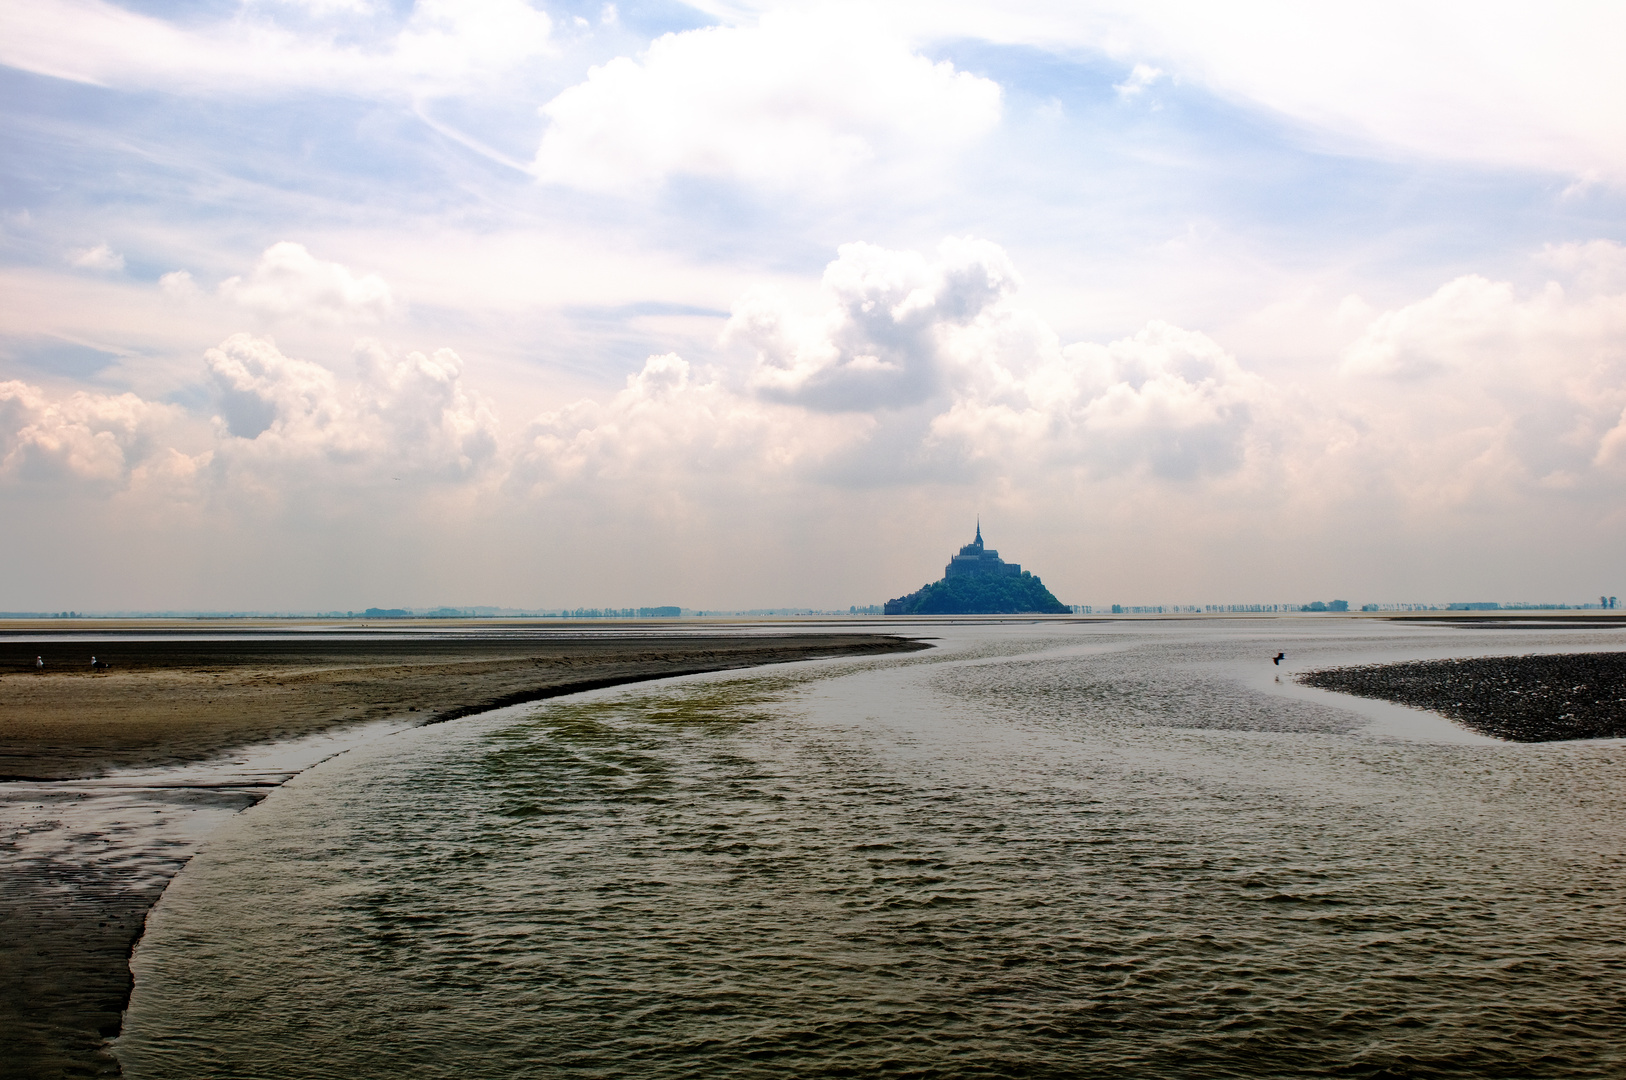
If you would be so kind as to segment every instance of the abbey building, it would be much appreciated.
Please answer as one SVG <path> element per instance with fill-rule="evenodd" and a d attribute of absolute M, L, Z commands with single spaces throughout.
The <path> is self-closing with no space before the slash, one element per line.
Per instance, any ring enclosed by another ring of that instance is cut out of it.
<path fill-rule="evenodd" d="M 975 540 L 960 549 L 959 553 L 953 556 L 945 569 L 945 578 L 968 574 L 991 574 L 1016 576 L 1021 573 L 1020 564 L 1004 562 L 996 550 L 985 548 L 978 521 Z"/>
<path fill-rule="evenodd" d="M 1031 574 L 1023 571 L 1019 564 L 1003 561 L 997 551 L 986 547 L 981 534 L 979 520 L 974 540 L 960 549 L 947 564 L 943 578 L 908 595 L 887 601 L 882 611 L 887 615 L 953 614 L 1067 613 L 1070 609 L 1061 603 Z"/>

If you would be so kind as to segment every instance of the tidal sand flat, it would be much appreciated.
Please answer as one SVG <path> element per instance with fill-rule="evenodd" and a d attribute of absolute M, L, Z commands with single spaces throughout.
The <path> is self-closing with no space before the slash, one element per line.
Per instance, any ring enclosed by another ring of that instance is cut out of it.
<path fill-rule="evenodd" d="M 115 629 L 8 626 L 0 647 L 0 914 L 7 931 L 0 941 L 0 1076 L 32 1078 L 116 1073 L 105 1041 L 118 1033 L 131 985 L 128 959 L 153 902 L 215 826 L 312 764 L 376 735 L 560 694 L 676 675 L 841 655 L 878 654 L 925 647 L 897 636 L 844 632 L 681 629 L 667 632 L 624 626 L 593 632 L 490 625 L 433 631 L 238 624 L 192 627 L 133 625 Z M 91 655 L 111 668 L 91 670 Z"/>
<path fill-rule="evenodd" d="M 1459 658 L 1363 665 L 1303 673 L 1297 680 L 1306 685 L 1435 711 L 1484 734 L 1521 743 L 1626 737 L 1626 651 Z"/>
<path fill-rule="evenodd" d="M 1603 1078 L 1626 1076 L 1619 958 L 1626 933 L 1626 740 L 1512 743 L 1474 734 L 1435 714 L 1296 685 L 1292 671 L 1474 654 L 1622 650 L 1620 629 L 1481 630 L 1303 619 L 931 626 L 937 649 L 705 675 L 559 698 L 378 739 L 305 772 L 226 824 L 169 887 L 133 960 L 137 983 L 117 1051 L 131 1080 L 218 1076 L 249 1080 L 852 1077 Z"/>
<path fill-rule="evenodd" d="M 0 627 L 0 779 L 68 779 L 98 775 L 110 769 L 197 761 L 252 742 L 293 738 L 347 724 L 396 717 L 433 722 L 529 700 L 623 682 L 791 660 L 918 647 L 893 636 L 860 633 L 655 631 L 626 626 L 596 631 L 492 625 L 453 631 L 420 628 L 389 631 L 267 625 L 246 630 L 218 624 L 194 629 L 134 627 L 120 631 L 86 628 L 58 632 Z M 111 667 L 92 671 L 92 655 Z"/>

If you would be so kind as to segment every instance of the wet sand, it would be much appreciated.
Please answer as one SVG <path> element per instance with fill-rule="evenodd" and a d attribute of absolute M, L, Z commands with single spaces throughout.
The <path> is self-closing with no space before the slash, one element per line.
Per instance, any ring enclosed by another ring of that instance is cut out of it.
<path fill-rule="evenodd" d="M 1517 742 L 1541 742 L 1626 736 L 1626 652 L 1430 660 L 1370 665 L 1309 672 L 1296 677 L 1305 685 L 1436 711 L 1482 734 Z"/>
<path fill-rule="evenodd" d="M 70 779 L 101 775 L 112 769 L 198 761 L 239 745 L 300 736 L 339 725 L 396 717 L 427 723 L 554 695 L 638 680 L 779 662 L 917 647 L 898 636 L 847 633 L 679 634 L 630 629 L 616 632 L 485 627 L 468 632 L 327 635 L 209 629 L 152 640 L 150 630 L 100 631 L 92 641 L 67 633 L 0 642 L 0 780 Z M 91 671 L 91 655 L 112 665 L 110 671 Z"/>
<path fill-rule="evenodd" d="M 484 625 L 460 630 L 318 633 L 290 627 L 86 628 L 0 627 L 0 714 L 0 905 L 0 1044 L 0 1078 L 117 1075 L 105 1040 L 117 1035 L 132 983 L 128 961 L 151 905 L 221 817 L 250 806 L 298 770 L 342 748 L 348 733 L 429 724 L 508 705 L 627 682 L 824 657 L 893 652 L 927 647 L 900 636 L 849 632 L 735 633 L 626 627 L 587 631 Z M 111 670 L 91 672 L 90 656 L 111 664 Z M 267 744 L 299 749 L 277 758 Z"/>

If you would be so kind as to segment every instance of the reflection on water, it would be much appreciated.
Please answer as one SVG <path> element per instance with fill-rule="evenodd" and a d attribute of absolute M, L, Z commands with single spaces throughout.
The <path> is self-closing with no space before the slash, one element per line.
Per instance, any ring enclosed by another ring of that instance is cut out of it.
<path fill-rule="evenodd" d="M 936 652 L 728 673 L 581 696 L 401 734 L 318 767 L 227 827 L 165 894 L 137 958 L 138 986 L 119 1051 L 130 1077 L 883 1076 L 1622 1076 L 1622 938 L 1626 931 L 1626 748 L 1617 742 L 1510 746 L 1456 733 L 1437 718 L 1275 684 L 1268 657 L 1283 647 L 1298 666 L 1405 656 L 1527 651 L 1560 638 L 1304 622 L 950 628 Z M 1564 649 L 1626 646 L 1621 635 L 1560 632 Z"/>

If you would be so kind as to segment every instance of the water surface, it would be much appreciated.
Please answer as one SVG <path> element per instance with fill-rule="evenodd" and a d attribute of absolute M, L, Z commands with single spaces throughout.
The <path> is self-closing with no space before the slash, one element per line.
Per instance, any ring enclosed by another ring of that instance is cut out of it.
<path fill-rule="evenodd" d="M 1499 744 L 1426 713 L 1279 684 L 1268 657 L 1285 648 L 1292 667 L 1431 656 L 1626 647 L 1621 631 L 1481 631 L 1305 619 L 938 628 L 932 653 L 790 665 L 597 692 L 401 733 L 319 765 L 219 832 L 165 893 L 136 959 L 137 987 L 118 1052 L 130 1077 L 359 1077 L 1074 1076 L 1622 1076 L 1626 750 L 1621 743 Z"/>

